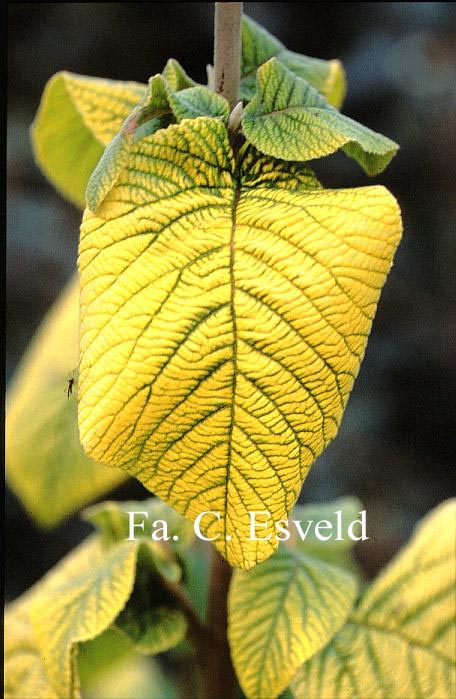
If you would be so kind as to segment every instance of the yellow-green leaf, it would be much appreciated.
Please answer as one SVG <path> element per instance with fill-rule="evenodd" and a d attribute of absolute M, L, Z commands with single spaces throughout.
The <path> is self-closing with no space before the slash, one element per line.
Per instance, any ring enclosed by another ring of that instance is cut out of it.
<path fill-rule="evenodd" d="M 102 154 L 104 149 L 120 129 L 124 120 L 144 95 L 147 86 L 138 83 L 107 80 L 78 75 L 67 72 L 59 72 L 52 77 L 46 85 L 32 129 L 32 141 L 36 160 L 43 172 L 58 190 L 80 209 L 85 207 L 85 192 L 88 180 Z"/>
<path fill-rule="evenodd" d="M 274 56 L 296 75 L 306 80 L 325 97 L 328 102 L 336 108 L 340 107 L 345 96 L 346 86 L 345 74 L 341 63 L 337 60 L 323 60 L 314 58 L 288 51 L 282 43 L 249 17 L 243 15 L 242 22 L 242 48 L 240 93 L 243 100 L 248 101 L 254 97 L 256 85 L 256 71 L 260 66 Z"/>
<path fill-rule="evenodd" d="M 283 547 L 267 561 L 249 572 L 235 571 L 229 594 L 229 618 L 228 633 L 234 666 L 241 686 L 249 699 L 275 699 L 287 685 L 298 667 L 327 644 L 346 621 L 355 601 L 357 590 L 356 578 L 340 568 L 297 552 L 292 552 Z"/>
<path fill-rule="evenodd" d="M 125 479 L 125 474 L 117 469 L 111 469 L 96 463 L 85 455 L 80 444 L 77 423 L 77 407 L 76 392 L 79 357 L 79 285 L 76 276 L 68 285 L 47 315 L 21 361 L 8 390 L 6 409 L 6 459 L 8 484 L 19 498 L 30 515 L 43 526 L 52 526 L 90 501 L 110 490 Z M 73 376 L 75 380 L 73 394 L 68 397 L 68 382 Z"/>
<path fill-rule="evenodd" d="M 396 699 L 404 697 L 408 699 L 453 699 L 456 693 L 456 674 L 455 659 L 456 638 L 455 551 L 456 500 L 445 502 L 428 515 L 419 526 L 411 542 L 392 562 L 366 592 L 352 614 L 349 622 L 321 653 L 302 666 L 291 684 L 295 699 L 365 699 Z"/>
<path fill-rule="evenodd" d="M 77 657 L 77 667 L 82 695 L 92 697 L 92 687 L 119 668 L 124 667 L 135 653 L 129 640 L 125 635 L 118 632 L 111 626 L 105 631 L 91 640 L 78 644 Z"/>
<path fill-rule="evenodd" d="M 41 651 L 48 678 L 58 696 L 72 698 L 75 694 L 75 680 L 78 674 L 74 672 L 76 644 L 94 638 L 108 628 L 124 607 L 133 589 L 136 569 L 137 543 L 125 542 L 109 549 L 102 548 L 97 536 L 86 540 L 49 573 L 40 584 L 39 594 L 34 598 L 31 611 L 32 623 L 37 643 Z"/>
<path fill-rule="evenodd" d="M 149 79 L 148 87 L 142 99 L 125 120 L 120 130 L 106 148 L 91 175 L 88 182 L 86 192 L 86 199 L 87 207 L 95 213 L 103 200 L 119 179 L 128 161 L 128 156 L 132 143 L 139 140 L 143 137 L 169 125 L 173 119 L 173 114 L 169 102 L 163 77 L 159 73 Z"/>
<path fill-rule="evenodd" d="M 225 127 L 219 120 L 202 117 L 163 129 L 132 147 L 126 179 L 111 191 L 96 215 L 86 211 L 81 230 L 79 265 L 81 280 L 81 359 L 79 397 L 80 438 L 92 458 L 124 468 L 190 520 L 208 510 L 221 513 L 202 517 L 201 532 L 219 537 L 214 543 L 232 565 L 248 569 L 269 556 L 278 545 L 276 539 L 251 541 L 249 511 L 269 511 L 271 516 L 263 536 L 274 533 L 274 522 L 286 517 L 292 509 L 308 469 L 336 433 L 366 345 L 378 298 L 401 234 L 400 212 L 394 198 L 382 187 L 323 191 L 308 169 L 260 156 L 249 148 L 242 150 L 237 170 Z"/>
<path fill-rule="evenodd" d="M 178 699 L 178 691 L 167 668 L 163 668 L 160 661 L 134 653 L 121 666 L 117 665 L 95 682 L 90 684 L 87 689 L 82 685 L 83 696 L 89 699 L 110 699 L 120 697 L 124 699 Z"/>
<path fill-rule="evenodd" d="M 194 87 L 196 84 L 187 74 L 177 60 L 172 58 L 168 60 L 163 72 L 163 77 L 169 89 L 174 92 Z"/>
<path fill-rule="evenodd" d="M 242 124 L 246 139 L 262 152 L 280 159 L 306 161 L 328 155 L 341 148 L 350 157 L 356 160 L 368 175 L 375 175 L 384 170 L 398 150 L 398 145 L 386 137 L 367 128 L 337 111 L 306 81 L 296 76 L 273 57 L 257 71 L 257 93 L 245 109 Z"/>
<path fill-rule="evenodd" d="M 5 699 L 59 699 L 59 695 L 50 684 L 47 678 L 42 660 L 42 656 L 35 640 L 30 620 L 30 595 L 28 594 L 6 608 L 4 623 L 5 627 L 4 645 L 4 693 Z"/>
<path fill-rule="evenodd" d="M 196 86 L 184 89 L 178 92 L 169 92 L 169 98 L 170 104 L 175 115 L 178 121 L 190 118 L 196 118 L 202 116 L 219 117 L 226 122 L 229 115 L 229 105 L 225 98 L 218 94 L 203 86 Z"/>

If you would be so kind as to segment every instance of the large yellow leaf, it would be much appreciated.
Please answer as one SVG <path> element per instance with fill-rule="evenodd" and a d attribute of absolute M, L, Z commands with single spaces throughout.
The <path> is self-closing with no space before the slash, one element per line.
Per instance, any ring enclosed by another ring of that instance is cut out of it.
<path fill-rule="evenodd" d="M 242 688 L 249 699 L 274 699 L 285 689 L 297 668 L 329 642 L 346 621 L 355 601 L 358 586 L 355 577 L 343 569 L 312 557 L 281 547 L 270 559 L 250 572 L 235 571 L 231 584 L 229 598 L 229 619 L 228 632 L 233 663 Z"/>
<path fill-rule="evenodd" d="M 456 637 L 455 552 L 456 499 L 444 503 L 431 513 L 418 528 L 412 541 L 385 570 L 367 591 L 351 616 L 350 621 L 323 651 L 301 667 L 291 685 L 295 699 L 394 699 L 453 699 L 456 694 L 456 672 L 455 661 Z"/>
<path fill-rule="evenodd" d="M 77 384 L 77 369 L 79 362 L 79 283 L 75 276 L 70 282 L 44 320 L 16 371 L 7 395 L 6 448 L 7 480 L 12 489 L 20 499 L 26 509 L 42 526 L 56 525 L 61 519 L 125 480 L 125 475 L 117 469 L 111 469 L 96 463 L 85 455 L 80 444 L 77 423 L 77 402 L 74 394 L 67 397 L 68 379 L 73 376 Z"/>
<path fill-rule="evenodd" d="M 90 176 L 105 148 L 119 130 L 124 120 L 144 95 L 147 86 L 138 83 L 108 80 L 84 76 L 63 71 L 54 75 L 47 83 L 32 129 L 32 140 L 36 160 L 43 172 L 60 192 L 78 207 L 85 208 L 85 189 Z"/>
<path fill-rule="evenodd" d="M 79 266 L 81 278 L 81 357 L 79 395 L 80 437 L 88 453 L 100 462 L 124 468 L 190 520 L 206 510 L 220 511 L 220 522 L 210 515 L 203 518 L 201 529 L 208 536 L 220 535 L 215 544 L 232 565 L 247 569 L 271 555 L 278 545 L 273 536 L 267 541 L 250 540 L 249 510 L 269 511 L 271 515 L 263 537 L 273 533 L 273 523 L 290 513 L 310 465 L 335 435 L 362 358 L 381 289 L 391 264 L 401 231 L 400 213 L 394 198 L 382 187 L 325 191 L 301 164 L 292 165 L 258 155 L 251 149 L 243 149 L 236 167 L 224 125 L 216 119 L 202 118 L 171 126 L 134 145 L 127 168 L 96 214 L 86 211 L 81 231 Z"/>

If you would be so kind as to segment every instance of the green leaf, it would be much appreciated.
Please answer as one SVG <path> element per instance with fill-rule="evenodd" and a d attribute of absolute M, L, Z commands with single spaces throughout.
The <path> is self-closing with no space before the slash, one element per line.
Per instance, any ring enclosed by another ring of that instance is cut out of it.
<path fill-rule="evenodd" d="M 106 148 L 90 177 L 86 192 L 86 200 L 88 208 L 95 212 L 109 192 L 118 181 L 127 164 L 129 152 L 133 142 L 137 142 L 142 138 L 153 133 L 161 128 L 166 128 L 173 120 L 173 115 L 169 102 L 163 77 L 158 74 L 149 79 L 148 87 L 142 100 L 132 111 L 124 122 L 120 130 Z"/>
<path fill-rule="evenodd" d="M 31 607 L 31 616 L 35 637 L 42 654 L 43 662 L 50 682 L 58 696 L 69 697 L 77 695 L 77 674 L 75 670 L 76 644 L 95 638 L 111 625 L 125 605 L 132 591 L 135 578 L 137 546 L 134 542 L 124 542 L 110 549 L 103 549 L 95 536 L 86 540 L 70 554 L 39 583 L 39 587 Z"/>
<path fill-rule="evenodd" d="M 290 519 L 302 522 L 302 528 L 305 532 L 309 521 L 315 523 L 324 521 L 332 526 L 319 532 L 320 536 L 332 536 L 326 541 L 317 538 L 314 525 L 309 526 L 305 539 L 300 538 L 297 528 L 292 525 L 288 528 L 291 536 L 290 545 L 300 551 L 319 558 L 328 562 L 345 568 L 360 575 L 361 573 L 352 555 L 352 550 L 355 542 L 349 535 L 349 527 L 351 523 L 358 519 L 365 506 L 355 497 L 343 497 L 327 503 L 316 503 L 296 506 L 291 514 Z M 358 536 L 360 532 L 353 532 Z"/>
<path fill-rule="evenodd" d="M 330 104 L 339 109 L 345 96 L 346 85 L 345 74 L 341 63 L 337 60 L 328 61 L 309 57 L 289 51 L 273 36 L 251 18 L 243 16 L 242 21 L 242 47 L 240 92 L 242 100 L 249 101 L 254 97 L 256 85 L 256 71 L 260 66 L 271 58 L 275 57 L 296 75 L 304 79 L 323 95 Z"/>
<path fill-rule="evenodd" d="M 177 606 L 176 601 L 163 585 L 161 580 L 156 571 L 150 565 L 146 552 L 142 549 L 139 556 L 135 584 L 132 594 L 126 605 L 115 621 L 114 628 L 120 631 L 128 637 L 132 643 L 135 651 L 145 654 L 158 654 L 176 646 L 185 638 L 187 630 L 187 622 L 183 613 Z"/>
<path fill-rule="evenodd" d="M 241 685 L 249 699 L 275 698 L 286 688 L 299 665 L 326 645 L 346 621 L 355 601 L 357 590 L 356 579 L 344 570 L 297 552 L 292 552 L 283 547 L 267 561 L 250 572 L 235 571 L 229 594 L 229 611 L 228 634 L 234 666 Z"/>
<path fill-rule="evenodd" d="M 123 634 L 118 633 L 112 626 L 105 631 L 91 640 L 78 644 L 77 659 L 77 665 L 81 689 L 83 696 L 93 696 L 86 691 L 107 675 L 124 666 L 134 654 L 130 640 Z"/>
<path fill-rule="evenodd" d="M 203 86 L 194 86 L 196 87 L 187 88 L 177 92 L 169 92 L 169 99 L 173 112 L 179 122 L 188 118 L 193 119 L 201 116 L 220 117 L 225 123 L 229 118 L 229 105 L 226 99 Z"/>
<path fill-rule="evenodd" d="M 36 699 L 58 699 L 60 695 L 52 687 L 49 682 L 43 665 L 41 653 L 35 641 L 30 619 L 30 596 L 28 593 L 6 608 L 4 623 L 5 627 L 4 646 L 4 693 L 5 699 L 22 699 L 32 697 Z"/>
<path fill-rule="evenodd" d="M 194 538 L 194 530 L 190 523 L 177 513 L 175 509 L 168 506 L 158 498 L 151 498 L 144 501 L 127 501 L 123 502 L 111 501 L 100 503 L 85 509 L 82 518 L 93 523 L 99 530 L 104 544 L 109 545 L 126 540 L 130 533 L 130 517 L 129 512 L 138 512 L 145 513 L 132 518 L 134 523 L 144 522 L 144 529 L 139 526 L 134 528 L 134 537 L 140 539 L 151 539 L 153 531 L 155 534 L 154 541 L 165 541 L 167 545 L 178 551 L 184 551 L 192 542 Z M 164 532 L 163 521 L 167 526 Z M 162 539 L 165 535 L 168 539 Z M 156 527 L 152 526 L 155 521 Z"/>
<path fill-rule="evenodd" d="M 79 393 L 79 423 L 81 439 L 89 455 L 104 463 L 124 468 L 191 521 L 207 510 L 221 514 L 202 517 L 201 532 L 216 538 L 215 545 L 232 565 L 248 569 L 270 556 L 277 547 L 273 523 L 289 515 L 309 468 L 336 433 L 364 352 L 379 295 L 401 235 L 400 213 L 394 198 L 382 187 L 324 191 L 307 168 L 264 157 L 249 147 L 242 149 L 236 166 L 225 125 L 218 119 L 200 117 L 158 131 L 132 147 L 127 168 L 129 188 L 116 185 L 95 214 L 85 211 L 78 258 L 81 278 L 81 361 Z M 250 511 L 270 511 L 270 519 L 262 541 L 250 539 Z"/>
<path fill-rule="evenodd" d="M 8 390 L 6 410 L 6 451 L 7 481 L 30 515 L 42 526 L 54 526 L 64 518 L 125 480 L 125 473 L 102 466 L 86 456 L 80 444 L 77 423 L 77 409 L 76 390 L 68 397 L 68 381 L 73 376 L 77 387 L 77 369 L 79 362 L 79 285 L 76 276 L 70 282 L 47 315 L 22 359 Z"/>
<path fill-rule="evenodd" d="M 110 699 L 120 697 L 124 699 L 180 699 L 179 694 L 172 677 L 164 672 L 158 661 L 150 657 L 146 657 L 135 653 L 120 665 L 116 665 L 95 682 L 86 686 L 82 684 L 83 697 L 90 699 Z"/>
<path fill-rule="evenodd" d="M 177 60 L 171 58 L 168 61 L 163 71 L 163 77 L 169 89 L 173 92 L 177 92 L 185 89 L 194 87 L 196 84 L 186 73 Z"/>
<path fill-rule="evenodd" d="M 306 81 L 297 77 L 274 58 L 259 68 L 257 75 L 257 93 L 244 110 L 243 128 L 246 139 L 263 153 L 286 160 L 306 161 L 328 155 L 341 148 L 350 157 L 356 160 L 368 175 L 376 175 L 385 169 L 398 150 L 398 146 L 392 141 L 343 115 L 334 108 Z"/>
<path fill-rule="evenodd" d="M 412 699 L 452 699 L 456 692 L 456 673 L 454 651 L 456 644 L 455 547 L 456 499 L 443 503 L 428 515 L 418 527 L 412 540 L 365 592 L 346 625 L 324 650 L 301 667 L 291 684 L 295 699 L 359 699 L 363 697 L 378 699 L 405 697 Z"/>
<path fill-rule="evenodd" d="M 146 86 L 133 82 L 122 82 L 88 77 L 60 71 L 50 79 L 45 88 L 35 120 L 32 126 L 32 142 L 36 160 L 42 171 L 61 193 L 78 207 L 85 208 L 85 192 L 88 180 L 102 154 L 104 149 L 120 129 L 124 120 L 144 95 Z"/>

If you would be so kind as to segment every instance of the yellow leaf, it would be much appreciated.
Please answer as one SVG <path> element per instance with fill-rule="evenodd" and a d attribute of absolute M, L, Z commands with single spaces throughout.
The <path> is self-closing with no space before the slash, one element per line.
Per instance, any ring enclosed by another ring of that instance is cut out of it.
<path fill-rule="evenodd" d="M 85 455 L 80 443 L 78 435 L 76 389 L 68 398 L 67 391 L 69 378 L 74 377 L 77 386 L 77 369 L 79 362 L 79 324 L 78 281 L 76 276 L 68 285 L 44 320 L 22 360 L 8 389 L 6 412 L 6 458 L 8 483 L 30 514 L 43 526 L 53 526 L 66 516 L 123 481 L 126 476 L 117 469 L 110 469 L 96 463 Z"/>
<path fill-rule="evenodd" d="M 60 698 L 76 696 L 74 664 L 76 659 L 77 643 L 93 639 L 111 625 L 125 605 L 133 589 L 136 569 L 137 543 L 125 542 L 109 549 L 102 548 L 97 537 L 91 537 L 83 542 L 40 582 L 38 591 L 31 606 L 31 619 L 37 643 L 42 653 L 42 658 L 50 682 Z"/>
<path fill-rule="evenodd" d="M 231 582 L 229 597 L 229 619 L 228 632 L 233 663 L 242 688 L 249 699 L 274 699 L 286 688 L 296 669 L 305 661 L 326 645 L 346 621 L 355 601 L 358 586 L 354 576 L 340 568 L 306 555 L 289 551 L 283 546 L 267 561 L 250 572 L 236 571 Z"/>
<path fill-rule="evenodd" d="M 30 595 L 25 595 L 18 601 L 7 607 L 4 620 L 5 626 L 4 667 L 5 676 L 4 693 L 5 699 L 58 699 L 58 695 L 49 683 L 43 665 L 41 653 L 35 641 L 30 620 L 29 605 Z"/>
<path fill-rule="evenodd" d="M 32 127 L 32 141 L 36 160 L 43 172 L 59 191 L 78 207 L 85 208 L 85 191 L 88 180 L 102 154 L 104 149 L 120 129 L 124 120 L 144 95 L 147 86 L 132 82 L 125 82 L 94 78 L 70 73 L 64 71 L 56 74 L 49 80 L 44 91 L 39 109 Z"/>
<path fill-rule="evenodd" d="M 86 211 L 81 230 L 79 265 L 81 280 L 81 358 L 79 396 L 79 424 L 82 443 L 93 459 L 125 469 L 190 520 L 208 510 L 220 512 L 220 521 L 206 514 L 200 528 L 208 536 L 220 535 L 214 544 L 232 565 L 247 569 L 271 555 L 277 546 L 273 524 L 291 512 L 309 467 L 335 435 L 362 358 L 381 289 L 400 238 L 401 224 L 397 203 L 384 187 L 324 191 L 305 167 L 261 156 L 247 148 L 240 154 L 237 168 L 224 125 L 217 119 L 203 118 L 183 121 L 142 140 L 131 151 L 128 169 L 95 214 Z M 249 511 L 270 511 L 263 541 L 250 540 Z"/>
<path fill-rule="evenodd" d="M 302 666 L 290 686 L 296 699 L 387 699 L 421 699 L 453 699 L 456 692 L 456 676 L 455 657 L 456 639 L 455 552 L 456 500 L 445 502 L 428 515 L 419 526 L 411 542 L 392 562 L 366 592 L 352 614 L 349 622 L 321 653 Z"/>

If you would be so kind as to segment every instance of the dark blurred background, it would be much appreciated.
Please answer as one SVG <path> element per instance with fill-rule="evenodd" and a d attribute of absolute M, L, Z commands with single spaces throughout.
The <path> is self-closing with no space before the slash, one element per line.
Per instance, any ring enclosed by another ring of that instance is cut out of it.
<path fill-rule="evenodd" d="M 324 500 L 346 494 L 358 495 L 367 508 L 369 540 L 357 552 L 366 573 L 373 576 L 408 537 L 418 518 L 454 492 L 456 385 L 456 251 L 454 222 L 456 218 L 456 5 L 444 2 L 330 3 L 246 2 L 245 11 L 295 51 L 322 58 L 341 58 L 346 68 L 349 88 L 343 112 L 399 142 L 401 150 L 386 172 L 370 182 L 355 163 L 337 154 L 314 165 L 320 178 L 327 187 L 357 186 L 374 182 L 386 184 L 398 199 L 403 211 L 404 235 L 393 269 L 384 290 L 363 366 L 351 397 L 338 437 L 318 460 L 303 487 L 301 501 Z M 150 75 L 162 70 L 168 57 L 176 57 L 195 80 L 206 83 L 206 64 L 212 61 L 213 3 L 9 3 L 8 94 L 7 323 L 7 379 L 11 375 L 42 318 L 75 269 L 80 212 L 60 198 L 34 165 L 28 133 L 45 84 L 52 74 L 63 69 L 82 74 L 145 82 Z M 86 534 L 89 528 L 76 517 L 49 533 L 35 527 L 12 494 L 7 493 L 7 599 L 12 599 L 26 589 Z M 113 494 L 119 499 L 147 497 L 146 490 L 132 480 Z"/>

